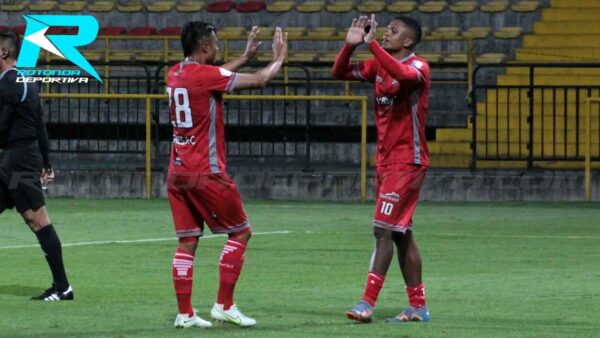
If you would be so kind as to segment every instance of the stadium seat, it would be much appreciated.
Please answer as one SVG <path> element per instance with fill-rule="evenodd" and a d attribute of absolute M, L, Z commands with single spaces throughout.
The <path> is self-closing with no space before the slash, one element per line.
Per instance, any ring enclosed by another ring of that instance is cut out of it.
<path fill-rule="evenodd" d="M 157 13 L 161 13 L 168 12 L 174 9 L 175 5 L 175 1 L 158 1 L 150 5 L 149 3 L 146 7 L 149 13 L 150 12 Z"/>
<path fill-rule="evenodd" d="M 207 5 L 206 9 L 208 12 L 219 13 L 228 12 L 236 8 L 236 4 L 234 1 L 228 0 L 225 0 L 221 1 L 216 1 L 211 3 Z"/>
<path fill-rule="evenodd" d="M 468 38 L 475 39 L 483 39 L 487 37 L 492 33 L 492 29 L 489 27 L 470 27 L 465 31 L 463 32 L 463 36 Z"/>
<path fill-rule="evenodd" d="M 449 53 L 451 54 L 444 55 L 443 58 L 443 62 L 446 63 L 467 63 L 468 59 L 467 54 L 463 53 Z"/>
<path fill-rule="evenodd" d="M 266 10 L 269 12 L 273 12 L 282 13 L 291 11 L 295 6 L 295 2 L 293 1 L 276 1 L 266 6 Z"/>
<path fill-rule="evenodd" d="M 138 0 L 132 0 L 134 1 L 129 1 L 122 3 L 118 3 L 117 6 L 118 11 L 127 13 L 140 12 L 141 12 L 144 7 L 144 3 Z"/>
<path fill-rule="evenodd" d="M 312 38 L 318 39 L 329 38 L 333 37 L 337 35 L 337 29 L 334 27 L 320 27 L 310 30 L 307 34 L 308 36 Z"/>
<path fill-rule="evenodd" d="M 19 26 L 13 26 L 11 30 L 15 33 L 19 35 L 23 35 L 25 31 L 26 27 L 25 25 L 21 25 Z"/>
<path fill-rule="evenodd" d="M 165 55 L 161 52 L 155 51 L 142 51 L 134 53 L 134 58 L 136 61 L 149 62 L 156 62 L 163 61 L 163 56 Z"/>
<path fill-rule="evenodd" d="M 485 53 L 480 55 L 475 58 L 476 62 L 476 63 L 483 64 L 492 64 L 501 63 L 506 60 L 506 55 L 501 53 Z"/>
<path fill-rule="evenodd" d="M 38 1 L 29 5 L 29 9 L 30 11 L 39 12 L 48 12 L 52 11 L 56 9 L 58 4 L 56 1 Z"/>
<path fill-rule="evenodd" d="M 322 52 L 317 55 L 317 57 L 316 61 L 323 62 L 334 62 L 338 54 L 338 52 Z"/>
<path fill-rule="evenodd" d="M 354 8 L 354 2 L 352 1 L 347 0 L 345 1 L 336 1 L 326 6 L 326 10 L 329 12 L 336 13 L 344 13 L 352 11 Z"/>
<path fill-rule="evenodd" d="M 496 13 L 505 11 L 508 7 L 509 4 L 507 0 L 493 0 L 480 6 L 480 10 L 483 12 L 490 13 Z"/>
<path fill-rule="evenodd" d="M 450 39 L 460 37 L 462 33 L 460 28 L 458 27 L 449 26 L 447 27 L 440 27 L 433 31 L 431 35 L 432 39 Z"/>
<path fill-rule="evenodd" d="M 448 6 L 448 4 L 444 1 L 427 1 L 417 7 L 420 12 L 429 13 L 438 13 L 444 11 Z"/>
<path fill-rule="evenodd" d="M 0 4 L 0 11 L 11 12 L 20 12 L 25 10 L 29 4 L 29 1 L 23 1 L 18 3 L 10 4 Z"/>
<path fill-rule="evenodd" d="M 397 2 L 391 4 L 387 6 L 387 11 L 395 13 L 405 13 L 412 12 L 417 7 L 417 3 L 413 1 L 395 1 Z"/>
<path fill-rule="evenodd" d="M 272 27 L 259 27 L 259 33 L 258 35 L 259 39 L 269 39 L 273 37 L 274 33 L 274 28 Z"/>
<path fill-rule="evenodd" d="M 296 39 L 305 36 L 306 32 L 306 28 L 304 27 L 288 27 L 284 29 L 286 30 L 284 31 L 288 33 L 288 38 L 291 39 Z"/>
<path fill-rule="evenodd" d="M 438 53 L 430 52 L 417 52 L 416 55 L 424 59 L 429 63 L 437 63 L 441 62 L 442 58 L 442 54 Z"/>
<path fill-rule="evenodd" d="M 352 59 L 358 61 L 362 61 L 367 60 L 373 58 L 373 54 L 370 52 L 363 51 L 359 51 L 354 53 Z"/>
<path fill-rule="evenodd" d="M 290 53 L 288 57 L 288 61 L 291 62 L 313 62 L 317 59 L 318 55 L 316 52 L 313 52 L 307 51 L 305 52 L 300 52 Z"/>
<path fill-rule="evenodd" d="M 92 12 L 109 12 L 113 10 L 115 5 L 114 1 L 98 1 L 87 5 L 88 6 L 88 10 Z"/>
<path fill-rule="evenodd" d="M 169 62 L 178 62 L 183 60 L 184 59 L 183 52 L 181 51 L 177 51 L 175 52 L 169 52 L 168 59 Z"/>
<path fill-rule="evenodd" d="M 325 1 L 313 0 L 309 0 L 297 5 L 296 7 L 297 11 L 307 13 L 313 13 L 322 11 L 325 6 Z"/>
<path fill-rule="evenodd" d="M 177 36 L 181 35 L 182 28 L 178 26 L 171 26 L 173 27 L 168 27 L 158 30 L 157 35 L 168 36 Z"/>
<path fill-rule="evenodd" d="M 523 27 L 504 27 L 499 30 L 494 32 L 494 36 L 499 39 L 513 39 L 518 38 L 522 35 L 523 31 Z"/>
<path fill-rule="evenodd" d="M 85 58 L 89 61 L 102 61 L 104 58 L 104 51 L 94 50 L 83 50 L 82 53 Z"/>
<path fill-rule="evenodd" d="M 113 61 L 129 61 L 133 58 L 133 53 L 130 51 L 116 50 L 118 51 L 111 51 L 110 54 L 110 60 Z"/>
<path fill-rule="evenodd" d="M 101 36 L 115 36 L 124 35 L 127 33 L 127 29 L 125 27 L 119 26 L 108 26 L 100 29 L 98 35 Z"/>
<path fill-rule="evenodd" d="M 83 12 L 86 6 L 86 2 L 84 1 L 65 1 L 65 2 L 58 5 L 58 9 L 63 12 Z"/>
<path fill-rule="evenodd" d="M 519 1 L 511 6 L 511 10 L 514 12 L 534 12 L 538 9 L 540 5 L 540 1 Z"/>
<path fill-rule="evenodd" d="M 219 38 L 221 39 L 225 39 L 227 38 L 231 39 L 240 38 L 246 37 L 247 33 L 246 29 L 242 27 L 226 27 L 222 29 L 218 29 L 217 33 Z"/>
<path fill-rule="evenodd" d="M 364 1 L 364 2 L 358 5 L 357 6 L 357 10 L 363 13 L 377 13 L 381 12 L 385 9 L 386 5 L 385 2 L 381 1 Z"/>
<path fill-rule="evenodd" d="M 128 31 L 128 35 L 135 36 L 145 36 L 156 35 L 157 31 L 158 30 L 154 27 L 148 26 L 144 26 L 140 27 L 137 27 L 133 28 Z"/>
<path fill-rule="evenodd" d="M 472 12 L 476 9 L 478 5 L 476 1 L 459 1 L 449 6 L 450 11 L 457 13 L 468 13 Z"/>
<path fill-rule="evenodd" d="M 176 5 L 176 7 L 175 7 L 178 12 L 189 13 L 199 12 L 203 10 L 206 6 L 205 2 L 199 1 L 186 1 Z"/>
<path fill-rule="evenodd" d="M 243 13 L 247 13 L 258 12 L 266 9 L 266 4 L 264 1 L 258 0 L 251 0 L 249 1 L 245 1 L 237 5 L 237 11 Z"/>

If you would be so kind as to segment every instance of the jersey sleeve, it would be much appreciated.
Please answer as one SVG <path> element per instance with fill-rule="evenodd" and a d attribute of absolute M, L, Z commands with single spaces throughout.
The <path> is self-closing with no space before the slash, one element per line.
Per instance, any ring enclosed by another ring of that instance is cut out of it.
<path fill-rule="evenodd" d="M 420 82 L 420 83 L 424 84 L 429 82 L 430 76 L 430 69 L 428 63 L 423 60 L 413 60 L 409 66 L 415 70 L 419 78 Z"/>
<path fill-rule="evenodd" d="M 365 81 L 374 82 L 377 72 L 378 64 L 375 59 L 369 59 L 369 60 L 357 62 L 353 62 L 351 65 L 353 75 L 355 79 Z"/>
<path fill-rule="evenodd" d="M 212 66 L 207 69 L 206 74 L 202 77 L 204 80 L 204 85 L 209 91 L 220 92 L 230 92 L 234 90 L 238 79 L 238 74 L 230 71 L 221 67 Z"/>

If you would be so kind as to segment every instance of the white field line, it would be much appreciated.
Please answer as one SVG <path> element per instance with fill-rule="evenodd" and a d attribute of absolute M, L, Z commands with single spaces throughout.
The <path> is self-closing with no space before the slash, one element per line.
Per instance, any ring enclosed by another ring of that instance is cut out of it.
<path fill-rule="evenodd" d="M 155 242 L 168 241 L 175 241 L 178 239 L 175 237 L 169 237 L 167 238 L 154 238 L 131 240 L 117 240 L 95 241 L 88 242 L 70 243 L 62 244 L 62 247 L 69 247 L 88 246 L 95 245 L 118 244 L 143 243 Z M 252 233 L 252 236 L 271 235 L 281 235 L 290 234 L 292 231 L 275 231 L 271 232 L 262 232 Z M 0 250 L 7 249 L 34 248 L 39 247 L 39 244 L 34 244 L 30 245 L 20 245 L 0 247 Z M 224 237 L 227 235 L 209 235 L 201 237 L 204 239 L 208 239 L 213 238 Z"/>
<path fill-rule="evenodd" d="M 482 238 L 503 238 L 526 239 L 563 239 L 586 240 L 600 240 L 600 237 L 596 236 L 575 236 L 545 235 L 503 235 L 499 234 L 487 235 L 481 235 L 461 233 L 422 233 L 421 236 L 428 236 L 451 237 L 459 237 Z M 415 234 L 419 234 L 417 231 Z"/>

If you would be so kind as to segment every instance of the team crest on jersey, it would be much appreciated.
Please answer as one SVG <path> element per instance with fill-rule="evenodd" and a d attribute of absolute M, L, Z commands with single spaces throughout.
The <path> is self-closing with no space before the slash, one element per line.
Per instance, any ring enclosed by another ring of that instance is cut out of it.
<path fill-rule="evenodd" d="M 179 166 L 181 166 L 183 164 L 181 158 L 177 156 L 174 160 L 174 165 Z"/>
<path fill-rule="evenodd" d="M 381 193 L 379 196 L 379 198 L 385 200 L 393 202 L 399 202 L 400 198 L 399 194 L 395 192 L 390 192 L 392 193 Z"/>

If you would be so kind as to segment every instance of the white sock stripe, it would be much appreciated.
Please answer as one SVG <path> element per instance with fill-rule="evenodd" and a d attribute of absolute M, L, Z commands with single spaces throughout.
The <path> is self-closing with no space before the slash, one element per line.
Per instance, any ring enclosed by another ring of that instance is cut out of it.
<path fill-rule="evenodd" d="M 192 255 L 181 253 L 179 253 L 179 252 L 175 254 L 175 257 L 181 257 L 194 259 L 194 256 Z"/>
<path fill-rule="evenodd" d="M 243 247 L 246 246 L 242 243 L 236 241 L 230 240 L 229 239 L 226 243 L 226 245 L 232 245 L 238 247 Z"/>
<path fill-rule="evenodd" d="M 193 261 L 192 260 L 178 259 L 174 259 L 173 262 L 187 263 L 192 264 L 193 264 Z"/>
<path fill-rule="evenodd" d="M 372 273 L 367 274 L 371 277 L 381 280 L 382 280 L 384 279 Z"/>

